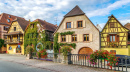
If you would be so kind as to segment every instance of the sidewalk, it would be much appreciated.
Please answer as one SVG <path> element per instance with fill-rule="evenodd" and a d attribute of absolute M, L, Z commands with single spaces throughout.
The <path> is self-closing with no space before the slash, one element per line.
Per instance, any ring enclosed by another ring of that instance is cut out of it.
<path fill-rule="evenodd" d="M 62 64 L 58 63 L 54 63 L 50 61 L 45 61 L 37 60 L 33 59 L 27 60 L 25 56 L 19 55 L 14 55 L 4 54 L 0 54 L 0 60 L 8 61 L 13 62 L 15 62 L 21 64 L 35 67 L 44 69 L 49 70 L 53 72 L 113 72 L 115 71 L 107 70 L 107 69 L 93 68 L 81 66 L 73 65 Z"/>

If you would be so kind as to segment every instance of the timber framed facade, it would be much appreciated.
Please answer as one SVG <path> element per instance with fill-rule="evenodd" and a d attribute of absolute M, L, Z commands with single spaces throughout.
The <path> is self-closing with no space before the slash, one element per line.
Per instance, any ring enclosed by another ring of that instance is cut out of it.
<path fill-rule="evenodd" d="M 100 32 L 101 38 L 101 49 L 110 51 L 111 52 L 115 54 L 124 55 L 129 55 L 129 50 L 128 39 L 129 29 L 128 29 L 121 24 L 113 15 L 111 15 L 108 20 L 101 33 Z"/>

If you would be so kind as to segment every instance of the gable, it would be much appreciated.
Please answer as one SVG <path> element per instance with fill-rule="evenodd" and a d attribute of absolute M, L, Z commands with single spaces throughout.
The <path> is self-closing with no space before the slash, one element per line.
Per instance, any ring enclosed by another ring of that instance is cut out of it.
<path fill-rule="evenodd" d="M 17 21 L 15 21 L 13 22 L 12 23 L 8 31 L 8 33 L 12 32 L 16 32 L 14 31 L 14 27 L 16 27 L 16 31 L 21 31 L 23 34 L 24 32 L 21 27 Z"/>
<path fill-rule="evenodd" d="M 123 26 L 116 18 L 112 15 L 107 22 L 102 31 L 102 33 L 107 33 L 120 32 L 127 32 L 129 30 Z"/>
<path fill-rule="evenodd" d="M 86 15 L 80 15 L 80 16 L 66 17 L 63 19 L 58 28 L 56 31 L 57 32 L 71 31 L 80 32 L 80 31 L 86 33 L 86 32 L 90 33 L 91 30 L 91 32 L 94 31 L 100 32 L 99 31 L 95 26 L 88 18 Z M 77 23 L 78 21 L 82 21 L 83 25 L 83 27 L 81 28 L 77 28 Z M 71 22 L 71 27 L 73 28 L 69 29 L 66 29 L 66 24 L 67 22 Z"/>

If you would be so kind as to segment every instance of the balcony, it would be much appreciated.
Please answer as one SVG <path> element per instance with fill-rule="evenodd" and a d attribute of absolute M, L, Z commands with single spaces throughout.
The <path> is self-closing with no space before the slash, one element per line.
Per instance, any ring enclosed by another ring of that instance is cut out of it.
<path fill-rule="evenodd" d="M 18 39 L 20 40 L 16 39 L 11 39 L 13 40 L 5 40 L 5 44 L 14 44 L 23 43 L 23 39 Z"/>

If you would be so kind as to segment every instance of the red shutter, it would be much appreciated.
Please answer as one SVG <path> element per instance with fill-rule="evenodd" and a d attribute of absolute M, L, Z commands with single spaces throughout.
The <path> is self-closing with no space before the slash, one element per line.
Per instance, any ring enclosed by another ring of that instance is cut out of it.
<path fill-rule="evenodd" d="M 110 40 L 110 35 L 107 35 L 107 42 L 111 41 Z"/>

